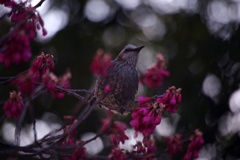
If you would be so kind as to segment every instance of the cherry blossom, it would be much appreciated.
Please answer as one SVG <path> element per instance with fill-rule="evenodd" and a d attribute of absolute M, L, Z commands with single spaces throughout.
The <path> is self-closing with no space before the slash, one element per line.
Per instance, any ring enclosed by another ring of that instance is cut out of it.
<path fill-rule="evenodd" d="M 12 91 L 14 92 L 10 92 L 10 95 L 9 100 L 4 103 L 3 109 L 5 113 L 6 116 L 9 117 L 16 119 L 18 119 L 21 113 L 24 106 L 23 100 L 22 99 L 21 94 L 20 92 Z"/>
<path fill-rule="evenodd" d="M 102 51 L 104 50 L 99 49 L 96 53 L 96 54 L 93 59 L 91 64 L 90 67 L 91 72 L 95 74 L 95 75 L 102 76 L 106 76 L 108 68 L 112 65 L 111 60 L 111 56 L 110 54 L 106 54 Z"/>

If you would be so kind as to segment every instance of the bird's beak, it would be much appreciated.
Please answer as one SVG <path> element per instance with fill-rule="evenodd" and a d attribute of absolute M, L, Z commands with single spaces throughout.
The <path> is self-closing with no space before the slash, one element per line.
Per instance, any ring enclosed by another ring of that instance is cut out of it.
<path fill-rule="evenodd" d="M 141 47 L 138 47 L 134 50 L 139 51 L 143 48 L 145 47 L 143 46 L 139 46 Z"/>

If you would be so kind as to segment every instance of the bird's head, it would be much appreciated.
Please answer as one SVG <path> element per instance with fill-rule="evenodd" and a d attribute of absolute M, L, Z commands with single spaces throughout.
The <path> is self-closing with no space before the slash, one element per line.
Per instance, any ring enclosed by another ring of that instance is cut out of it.
<path fill-rule="evenodd" d="M 116 60 L 125 61 L 129 63 L 130 64 L 136 65 L 138 56 L 138 54 L 143 47 L 144 49 L 144 46 L 142 46 L 138 47 L 131 44 L 129 44 L 124 47 L 124 48 L 119 54 L 116 59 Z"/>

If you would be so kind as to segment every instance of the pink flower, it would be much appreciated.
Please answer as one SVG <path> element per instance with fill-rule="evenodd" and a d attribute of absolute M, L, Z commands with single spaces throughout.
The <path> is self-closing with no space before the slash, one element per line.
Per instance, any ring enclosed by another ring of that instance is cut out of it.
<path fill-rule="evenodd" d="M 42 51 L 41 55 L 38 56 L 33 62 L 31 66 L 29 71 L 32 75 L 34 80 L 36 81 L 40 81 L 42 76 L 48 71 L 50 71 L 54 69 L 54 59 L 53 55 L 48 54 L 44 54 Z"/>
<path fill-rule="evenodd" d="M 113 121 L 112 119 L 112 115 L 113 114 L 109 115 L 110 116 L 104 119 L 102 119 L 102 124 L 101 131 L 108 135 L 110 139 L 111 144 L 114 146 L 119 146 L 117 145 L 121 142 L 124 143 L 125 141 L 125 140 L 129 139 L 125 133 L 125 131 L 127 128 L 126 124 L 122 123 L 124 122 L 117 121 Z"/>
<path fill-rule="evenodd" d="M 137 141 L 137 143 L 132 147 L 137 151 L 134 151 L 141 154 L 142 152 L 143 154 L 147 151 L 146 150 L 143 143 L 139 141 Z"/>
<path fill-rule="evenodd" d="M 153 107 L 147 107 L 145 112 L 142 108 L 135 108 L 133 114 L 132 112 L 132 116 L 133 120 L 130 123 L 130 125 L 134 128 L 136 132 L 141 132 L 144 136 L 148 136 L 152 134 L 153 134 L 154 131 L 156 127 L 156 125 L 160 124 L 161 120 L 161 116 L 162 116 L 161 112 L 158 112 L 157 109 L 153 109 Z"/>
<path fill-rule="evenodd" d="M 54 73 L 50 72 L 46 72 L 43 76 L 43 82 L 46 88 L 49 93 L 55 92 L 55 88 L 58 81 L 58 78 Z"/>
<path fill-rule="evenodd" d="M 33 92 L 35 88 L 35 84 L 33 78 L 31 74 L 28 73 L 30 72 L 28 72 L 18 75 L 17 79 L 16 80 L 16 85 L 18 89 L 22 94 L 29 95 Z"/>
<path fill-rule="evenodd" d="M 166 62 L 165 58 L 162 53 L 160 53 L 156 54 L 156 56 L 157 60 L 156 65 L 158 65 L 159 68 L 163 68 L 166 67 Z"/>
<path fill-rule="evenodd" d="M 163 105 L 164 106 L 166 111 L 171 113 L 175 113 L 178 107 L 178 105 L 181 101 L 182 97 L 181 99 L 181 88 L 177 89 L 175 88 L 177 87 L 173 86 L 171 87 L 166 91 L 162 97 L 157 98 L 157 102 L 159 105 Z"/>
<path fill-rule="evenodd" d="M 18 94 L 16 91 L 12 91 L 14 92 L 10 92 L 10 95 L 9 100 L 4 103 L 3 109 L 5 113 L 5 114 L 7 117 L 11 117 L 15 119 L 19 119 L 18 118 L 20 115 L 22 111 L 24 105 L 21 95 L 20 91 Z"/>
<path fill-rule="evenodd" d="M 11 7 L 12 8 L 17 4 L 12 0 L 0 0 L 0 4 L 2 4 L 6 6 L 7 7 Z"/>
<path fill-rule="evenodd" d="M 32 64 L 32 65 L 28 71 L 24 73 L 18 75 L 17 79 L 12 83 L 16 85 L 20 92 L 26 95 L 30 95 L 34 90 L 36 85 L 36 82 L 41 82 L 42 80 L 44 81 L 48 91 L 52 90 L 55 97 L 59 98 L 64 96 L 64 93 L 60 93 L 55 90 L 55 85 L 64 85 L 65 88 L 70 88 L 70 85 L 69 80 L 71 76 L 70 72 L 67 72 L 63 77 L 57 78 L 54 74 L 49 72 L 50 69 L 51 71 L 54 67 L 53 56 L 49 54 L 46 54 L 46 56 L 43 52 L 41 55 L 36 58 Z"/>
<path fill-rule="evenodd" d="M 178 134 L 172 137 L 168 137 L 166 140 L 166 143 L 168 150 L 169 153 L 173 156 L 179 152 L 181 152 L 183 148 L 182 135 Z"/>
<path fill-rule="evenodd" d="M 139 96 L 138 99 L 138 103 L 140 107 L 142 106 L 146 106 L 147 104 L 153 100 L 153 98 L 149 97 Z"/>
<path fill-rule="evenodd" d="M 74 128 L 74 130 L 70 132 L 63 142 L 62 145 L 62 147 L 71 146 L 77 146 L 77 147 L 71 157 L 65 157 L 62 159 L 67 160 L 72 160 L 85 159 L 86 157 L 86 152 L 85 154 L 86 148 L 80 145 L 82 144 L 78 141 L 75 141 L 74 136 L 76 135 L 76 131 Z M 67 126 L 65 129 L 65 131 L 69 131 L 68 130 L 70 126 Z M 72 122 L 74 123 L 78 122 L 76 121 Z"/>
<path fill-rule="evenodd" d="M 155 89 L 162 85 L 163 79 L 170 76 L 170 73 L 166 70 L 165 69 L 166 63 L 165 59 L 163 55 L 159 53 L 159 54 L 156 55 L 157 59 L 157 60 L 152 67 L 149 68 L 144 75 L 144 77 L 143 82 L 150 88 Z"/>
<path fill-rule="evenodd" d="M 10 18 L 11 16 L 11 21 L 14 23 L 18 23 L 18 22 L 23 20 L 27 18 L 28 11 L 28 7 L 24 6 L 21 6 L 18 4 L 19 7 L 17 9 L 13 9 L 9 14 Z"/>
<path fill-rule="evenodd" d="M 16 3 L 14 0 L 0 0 L 0 4 L 4 5 L 6 7 L 12 8 L 16 7 L 17 4 Z"/>
<path fill-rule="evenodd" d="M 160 68 L 159 68 L 156 66 L 153 67 L 148 69 L 144 76 L 144 83 L 150 88 L 155 89 L 162 85 L 162 82 L 164 78 L 169 77 L 170 73 L 164 69 Z"/>
<path fill-rule="evenodd" d="M 15 26 L 17 27 L 11 31 L 10 30 L 9 36 L 5 39 L 1 45 L 0 59 L 0 63 L 4 63 L 2 64 L 6 67 L 8 67 L 13 64 L 19 64 L 28 61 L 31 57 L 32 55 L 31 50 L 30 43 L 36 36 L 36 29 L 42 29 L 42 31 L 44 35 L 46 34 L 46 30 L 45 30 L 43 21 L 39 14 L 30 6 L 26 6 L 26 3 L 22 3 L 16 4 L 14 1 L 10 0 L 6 0 L 4 1 L 0 1 L 0 4 L 3 4 L 8 7 L 12 8 L 12 9 L 8 15 L 9 15 L 12 22 L 20 24 L 19 26 Z"/>
<path fill-rule="evenodd" d="M 149 98 L 145 98 L 141 97 L 138 99 L 141 101 L 139 101 L 141 105 L 139 107 L 135 108 L 132 114 L 132 120 L 130 121 L 130 125 L 134 128 L 136 132 L 140 132 L 145 136 L 147 136 L 152 135 L 156 127 L 156 125 L 160 124 L 161 121 L 162 111 L 163 108 L 159 107 L 156 103 L 151 103 Z"/>
<path fill-rule="evenodd" d="M 63 160 L 72 160 L 85 159 L 86 157 L 86 148 L 82 146 L 80 142 L 75 140 L 74 137 L 76 135 L 76 131 L 75 129 L 69 134 L 68 135 L 62 143 L 62 147 L 75 146 L 76 146 L 76 148 L 74 152 L 71 157 L 64 157 Z M 67 126 L 65 129 L 66 132 L 68 130 L 70 126 Z M 77 121 L 73 122 L 74 123 Z"/>
<path fill-rule="evenodd" d="M 84 147 L 78 147 L 75 151 L 75 152 L 71 158 L 71 160 L 75 160 L 82 159 L 86 158 L 86 152 L 85 154 L 86 148 Z"/>
<path fill-rule="evenodd" d="M 44 83 L 46 88 L 49 93 L 51 93 L 54 98 L 56 98 L 60 99 L 64 97 L 65 93 L 62 92 L 58 92 L 55 87 L 57 86 L 61 87 L 65 89 L 69 89 L 70 87 L 70 83 L 71 73 L 68 69 L 67 72 L 62 76 L 58 78 L 54 73 L 50 72 L 47 71 L 43 77 L 43 83 Z"/>
<path fill-rule="evenodd" d="M 111 150 L 111 154 L 107 157 L 109 157 L 109 159 L 114 160 L 127 160 L 127 157 L 126 156 L 121 149 L 117 148 L 115 148 Z"/>
<path fill-rule="evenodd" d="M 26 62 L 31 58 L 31 54 L 30 43 L 31 39 L 28 34 L 24 31 L 19 31 L 19 33 L 14 33 L 9 36 L 2 44 L 2 50 L 0 53 L 0 63 L 4 63 L 2 64 L 6 67 L 11 67 L 9 66 L 13 64 L 17 64 L 17 65 L 21 63 Z M 31 24 L 26 24 L 26 26 L 29 25 Z"/>
<path fill-rule="evenodd" d="M 37 29 L 38 30 L 42 29 L 42 34 L 44 37 L 47 33 L 45 28 L 44 27 L 44 23 L 41 17 L 37 11 L 36 12 L 35 8 L 30 5 L 26 4 L 28 3 L 20 2 L 19 4 L 13 3 L 12 1 L 7 3 L 8 7 L 12 8 L 12 9 L 9 14 L 8 14 L 10 18 L 13 23 L 17 23 L 27 21 L 23 25 L 27 23 L 32 23 L 34 27 L 30 30 L 27 29 L 29 28 L 22 28 L 26 31 L 34 32 L 34 36 Z M 32 37 L 33 38 L 36 36 Z M 6 3 L 5 4 L 6 6 Z"/>
<path fill-rule="evenodd" d="M 62 147 L 66 147 L 64 146 L 68 145 L 72 146 L 70 145 L 74 145 L 79 142 L 74 140 L 76 139 L 74 138 L 76 135 L 76 129 L 73 129 L 66 137 L 63 141 L 62 143 Z M 64 132 L 67 132 L 71 127 L 71 125 L 66 125 L 64 129 Z M 72 125 L 78 122 L 77 121 L 76 119 L 75 119 L 71 119 L 72 121 Z"/>
<path fill-rule="evenodd" d="M 99 49 L 94 57 L 90 66 L 90 68 L 91 72 L 95 74 L 95 75 L 102 76 L 106 76 L 108 68 L 112 65 L 111 60 L 111 55 L 109 54 L 105 54 L 102 49 L 101 51 L 100 49 Z"/>
<path fill-rule="evenodd" d="M 146 149 L 146 153 L 149 153 L 147 154 L 152 153 L 156 151 L 155 140 L 152 138 L 146 138 L 146 136 L 143 140 L 143 143 Z"/>
<path fill-rule="evenodd" d="M 142 142 L 138 141 L 136 145 L 135 145 L 132 147 L 136 150 L 135 152 L 139 153 L 137 154 L 142 154 L 146 156 L 148 155 L 146 154 L 151 154 L 156 151 L 155 140 L 152 138 L 147 138 L 145 136 Z"/>
<path fill-rule="evenodd" d="M 178 104 L 181 102 L 181 89 L 177 89 L 177 91 L 175 87 L 170 87 L 164 94 L 162 97 L 155 96 L 153 97 L 148 97 L 140 96 L 138 97 L 138 101 L 139 107 L 135 108 L 131 116 L 132 116 L 132 121 L 130 122 L 131 126 L 135 129 L 136 132 L 141 132 L 144 136 L 148 136 L 152 134 L 154 132 L 156 125 L 160 124 L 161 121 L 162 111 L 165 110 L 168 112 L 172 112 L 172 113 L 176 112 Z"/>
<path fill-rule="evenodd" d="M 190 139 L 190 143 L 188 144 L 188 148 L 186 153 L 184 157 L 184 160 L 190 160 L 191 158 L 191 157 L 195 159 L 196 158 L 198 158 L 198 153 L 202 147 L 204 143 L 203 137 L 202 136 L 202 132 L 197 129 L 196 129 L 194 133 L 195 134 L 191 136 Z"/>
<path fill-rule="evenodd" d="M 117 146 L 120 142 L 124 143 L 125 141 L 125 140 L 129 139 L 127 135 L 126 135 L 124 131 L 127 129 L 126 124 L 123 123 L 118 121 L 115 121 L 112 127 L 111 128 L 111 134 L 109 135 L 110 141 L 112 145 Z"/>

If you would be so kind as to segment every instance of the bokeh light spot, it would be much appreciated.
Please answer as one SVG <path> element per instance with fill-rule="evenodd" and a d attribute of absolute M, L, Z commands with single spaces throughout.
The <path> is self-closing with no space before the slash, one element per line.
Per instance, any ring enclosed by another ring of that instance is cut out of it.
<path fill-rule="evenodd" d="M 233 113 L 240 112 L 240 90 L 236 90 L 238 91 L 233 92 L 231 96 L 230 97 L 229 102 L 229 106 L 231 110 Z"/>
<path fill-rule="evenodd" d="M 5 124 L 4 122 L 1 130 L 2 134 L 4 140 L 10 143 L 14 143 L 14 139 L 15 125 L 9 122 L 5 122 Z"/>
<path fill-rule="evenodd" d="M 42 31 L 40 30 L 38 31 L 38 35 L 37 40 L 41 42 L 44 42 L 50 40 L 56 33 L 67 25 L 68 21 L 68 15 L 63 10 L 57 9 L 53 9 L 51 10 L 42 16 L 42 18 L 44 22 L 44 26 L 47 31 L 47 35 L 45 36 L 42 35 Z"/>
<path fill-rule="evenodd" d="M 140 2 L 140 0 L 116 0 L 117 4 L 118 3 L 123 7 L 127 9 L 134 9 L 139 6 Z"/>
<path fill-rule="evenodd" d="M 142 54 L 141 51 L 138 57 L 137 68 L 141 73 L 145 73 L 148 68 L 154 63 L 155 59 L 154 55 L 155 51 L 154 51 L 150 48 L 148 47 L 146 47 L 143 49 L 144 51 Z"/>
<path fill-rule="evenodd" d="M 86 147 L 86 152 L 90 155 L 95 155 L 102 151 L 102 150 L 104 146 L 103 147 L 103 142 L 101 138 L 99 136 L 98 138 L 86 144 L 84 147 Z M 86 133 L 81 136 L 81 140 L 86 141 L 84 140 L 88 140 L 94 137 L 95 135 L 96 137 L 96 134 L 91 132 L 87 132 L 89 133 Z"/>
<path fill-rule="evenodd" d="M 210 19 L 217 22 L 227 24 L 225 23 L 229 23 L 230 19 L 227 13 L 228 13 L 228 8 L 227 4 L 223 1 L 214 1 L 210 2 L 210 3 L 207 8 L 208 15 Z"/>
<path fill-rule="evenodd" d="M 104 20 L 105 19 L 106 19 L 110 12 L 110 8 L 108 4 L 105 1 L 101 0 L 91 0 L 87 2 L 85 9 L 85 14 L 88 19 L 93 22 L 99 22 Z"/>
<path fill-rule="evenodd" d="M 52 131 L 58 128 L 60 128 L 60 124 L 42 120 L 36 120 L 36 128 L 37 138 L 38 140 L 42 138 L 47 134 Z M 21 130 L 20 139 L 20 146 L 25 146 L 30 144 L 34 142 L 34 138 L 33 125 L 28 125 Z M 7 142 L 14 143 L 15 139 L 15 130 L 16 126 L 15 125 L 11 123 L 5 122 L 3 125 L 2 130 L 3 140 L 4 138 Z"/>
<path fill-rule="evenodd" d="M 138 11 L 133 14 L 132 13 L 132 17 L 135 22 L 142 30 L 144 34 L 148 39 L 153 40 L 162 39 L 166 32 L 166 29 L 164 23 L 153 13 L 146 13 L 145 10 L 141 10 L 139 11 Z"/>
<path fill-rule="evenodd" d="M 135 137 L 135 131 L 132 129 L 127 129 L 125 132 L 125 133 L 128 137 L 129 139 L 125 141 L 125 142 L 124 144 L 120 142 L 120 148 L 123 149 L 130 151 L 134 150 L 133 149 L 133 147 L 137 142 L 138 141 L 142 141 L 143 139 L 143 135 L 140 133 L 139 132 L 137 137 Z"/>
<path fill-rule="evenodd" d="M 240 131 L 240 113 L 238 113 L 234 114 L 229 112 L 229 113 L 226 114 L 222 116 L 220 120 L 219 121 L 219 130 L 222 136 L 225 136 L 234 134 Z"/>
<path fill-rule="evenodd" d="M 155 130 L 158 135 L 163 137 L 167 137 L 173 135 L 174 131 L 174 128 L 170 122 L 168 118 L 162 118 L 161 122 L 160 124 L 156 126 L 156 130 Z"/>
<path fill-rule="evenodd" d="M 177 12 L 182 9 L 183 10 L 185 10 L 189 12 L 196 12 L 198 4 L 198 1 L 196 0 L 164 0 L 149 0 L 149 3 L 152 8 L 157 12 L 164 14 L 172 14 Z"/>
<path fill-rule="evenodd" d="M 48 11 L 50 7 L 50 1 L 44 1 L 44 4 L 43 2 L 41 6 L 37 8 L 37 11 L 42 15 L 46 14 Z M 33 6 L 37 5 L 40 1 L 41 0 L 31 0 L 31 5 Z"/>
<path fill-rule="evenodd" d="M 178 122 L 180 119 L 180 118 L 179 114 L 175 113 L 176 114 L 173 114 L 169 117 L 171 117 L 171 121 L 170 118 L 163 118 L 162 117 L 161 122 L 160 124 L 156 126 L 156 130 L 155 131 L 157 135 L 157 136 L 162 137 L 168 137 L 174 134 L 175 132 L 176 127 Z"/>
<path fill-rule="evenodd" d="M 216 152 L 217 154 L 216 146 L 213 144 L 206 144 L 199 152 L 199 157 L 195 160 L 211 160 L 216 158 Z"/>
<path fill-rule="evenodd" d="M 221 83 L 218 77 L 213 74 L 208 74 L 210 75 L 207 75 L 203 82 L 203 84 L 202 89 L 204 94 L 211 98 L 213 99 L 211 100 L 217 100 L 214 98 L 218 98 L 217 97 L 220 93 L 222 85 L 221 87 Z"/>

